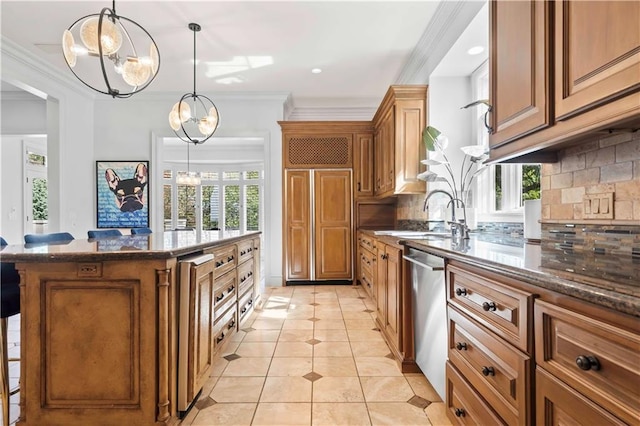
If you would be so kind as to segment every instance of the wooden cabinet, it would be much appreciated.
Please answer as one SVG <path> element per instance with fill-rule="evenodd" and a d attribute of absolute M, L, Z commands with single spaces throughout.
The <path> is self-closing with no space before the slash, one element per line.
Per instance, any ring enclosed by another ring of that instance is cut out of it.
<path fill-rule="evenodd" d="M 377 251 L 377 319 L 379 327 L 385 336 L 388 344 L 394 348 L 396 352 L 400 352 L 401 342 L 402 321 L 403 317 L 400 303 L 402 294 L 402 249 L 376 241 Z"/>
<path fill-rule="evenodd" d="M 285 190 L 284 194 L 285 204 L 285 280 L 311 280 L 311 234 L 312 230 L 311 223 L 311 199 L 310 172 L 306 170 L 288 170 L 285 174 Z"/>
<path fill-rule="evenodd" d="M 379 198 L 402 194 L 416 194 L 426 192 L 426 182 L 417 179 L 417 175 L 425 169 L 420 161 L 426 158 L 426 149 L 421 139 L 422 132 L 426 123 L 426 106 L 427 86 L 420 85 L 390 86 L 373 119 L 375 152 L 374 159 L 374 188 L 375 196 Z"/>
<path fill-rule="evenodd" d="M 451 365 L 446 373 L 455 372 L 453 382 L 462 380 L 473 392 L 467 396 L 467 404 L 479 413 L 485 403 L 494 411 L 478 415 L 498 415 L 501 423 L 513 425 L 531 425 L 533 421 L 531 382 L 533 363 L 532 326 L 533 294 L 518 288 L 523 285 L 514 280 L 467 265 L 452 261 L 446 264 L 447 308 L 449 325 L 448 354 Z M 464 423 L 453 408 L 461 404 L 449 390 L 447 396 L 448 415 L 452 422 Z M 481 400 L 482 404 L 472 400 L 471 396 Z M 480 422 L 489 421 L 490 417 Z"/>
<path fill-rule="evenodd" d="M 367 198 L 373 197 L 374 193 L 374 178 L 373 174 L 374 166 L 374 138 L 373 133 L 359 133 L 355 135 L 354 150 L 354 193 L 356 199 Z"/>
<path fill-rule="evenodd" d="M 541 150 L 552 151 L 559 147 L 578 142 L 600 130 L 630 127 L 630 123 L 640 121 L 640 32 L 629 29 L 636 28 L 640 19 L 640 3 L 631 1 L 581 1 L 571 0 L 551 2 L 531 1 L 507 2 L 492 0 L 490 4 L 490 101 L 493 106 L 491 122 L 494 132 L 490 137 L 491 159 L 509 159 Z"/>
<path fill-rule="evenodd" d="M 357 276 L 362 286 L 372 299 L 375 301 L 377 300 L 377 252 L 375 240 L 369 236 L 359 231 L 358 236 L 358 259 Z"/>
<path fill-rule="evenodd" d="M 606 322 L 597 320 L 579 311 L 567 309 L 541 301 L 536 301 L 535 310 L 536 361 L 538 368 L 537 376 L 553 375 L 556 379 L 547 377 L 547 381 L 551 384 L 560 381 L 580 395 L 572 399 L 587 399 L 602 408 L 628 424 L 640 424 L 640 335 Z M 538 392 L 538 399 L 554 399 L 554 392 L 544 388 Z M 559 395 L 555 395 L 554 405 L 561 405 L 562 410 L 569 409 L 564 406 L 569 399 Z"/>

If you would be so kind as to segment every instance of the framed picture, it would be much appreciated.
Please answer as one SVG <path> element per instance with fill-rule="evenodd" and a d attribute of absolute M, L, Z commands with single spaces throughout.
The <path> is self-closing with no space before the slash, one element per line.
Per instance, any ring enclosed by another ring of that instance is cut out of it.
<path fill-rule="evenodd" d="M 96 161 L 97 228 L 124 228 L 149 227 L 149 166 L 148 161 Z"/>

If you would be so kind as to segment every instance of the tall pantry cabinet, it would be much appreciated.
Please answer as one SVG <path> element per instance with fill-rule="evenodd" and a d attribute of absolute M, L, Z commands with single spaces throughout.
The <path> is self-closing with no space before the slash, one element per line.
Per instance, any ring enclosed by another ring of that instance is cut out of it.
<path fill-rule="evenodd" d="M 372 132 L 370 123 L 360 122 L 280 122 L 283 133 L 283 221 L 283 275 L 286 282 L 326 281 L 349 281 L 353 279 L 353 193 L 358 184 L 354 182 L 353 146 L 356 139 Z M 363 184 L 355 175 L 361 189 Z"/>

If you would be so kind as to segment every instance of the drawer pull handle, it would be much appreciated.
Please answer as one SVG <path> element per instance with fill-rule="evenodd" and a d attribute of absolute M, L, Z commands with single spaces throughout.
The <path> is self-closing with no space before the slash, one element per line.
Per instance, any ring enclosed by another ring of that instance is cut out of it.
<path fill-rule="evenodd" d="M 456 417 L 465 417 L 466 413 L 464 409 L 458 408 L 456 408 L 454 413 Z"/>
<path fill-rule="evenodd" d="M 486 311 L 496 311 L 497 307 L 495 303 L 496 302 L 484 302 L 482 305 L 483 310 Z"/>
<path fill-rule="evenodd" d="M 459 296 L 465 296 L 467 295 L 467 291 L 466 288 L 457 288 L 455 291 L 456 295 Z"/>
<path fill-rule="evenodd" d="M 589 356 L 581 355 L 576 358 L 576 363 L 579 368 L 586 371 L 591 370 L 600 370 L 600 364 L 598 360 L 595 356 L 587 355 Z"/>
<path fill-rule="evenodd" d="M 232 291 L 236 288 L 234 286 L 230 286 L 227 290 L 228 293 L 234 292 Z"/>
<path fill-rule="evenodd" d="M 228 324 L 227 328 L 230 329 L 232 329 L 235 325 L 235 321 L 233 320 Z"/>
<path fill-rule="evenodd" d="M 244 314 L 248 309 L 248 307 L 246 306 L 242 308 L 241 313 L 242 314 Z"/>
<path fill-rule="evenodd" d="M 464 342 L 459 342 L 457 343 L 456 344 L 456 349 L 460 351 L 465 350 L 466 352 L 467 348 L 467 344 Z"/>
<path fill-rule="evenodd" d="M 485 376 L 495 376 L 495 371 L 493 367 L 491 367 L 483 366 L 482 370 L 482 374 Z"/>
<path fill-rule="evenodd" d="M 216 338 L 216 343 L 221 343 L 225 336 L 223 332 L 219 337 Z"/>
<path fill-rule="evenodd" d="M 221 294 L 220 295 L 216 297 L 215 301 L 218 302 L 220 301 L 224 298 L 224 294 L 223 293 Z"/>
<path fill-rule="evenodd" d="M 229 256 L 227 259 L 228 262 L 230 262 L 234 260 L 234 256 Z"/>

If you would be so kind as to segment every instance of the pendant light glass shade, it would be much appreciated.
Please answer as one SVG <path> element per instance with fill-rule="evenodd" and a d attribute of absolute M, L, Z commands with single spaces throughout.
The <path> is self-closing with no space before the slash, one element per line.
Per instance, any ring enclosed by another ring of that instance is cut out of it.
<path fill-rule="evenodd" d="M 80 81 L 95 91 L 117 98 L 127 98 L 144 89 L 156 78 L 160 64 L 160 57 L 157 45 L 149 33 L 134 21 L 116 14 L 114 0 L 112 8 L 103 8 L 99 14 L 88 15 L 79 19 L 63 32 L 62 41 L 64 59 L 70 69 Z"/>
<path fill-rule="evenodd" d="M 211 99 L 206 96 L 196 92 L 196 33 L 201 30 L 200 24 L 190 23 L 188 28 L 193 31 L 194 37 L 193 78 L 193 92 L 184 94 L 180 100 L 173 106 L 169 114 L 169 122 L 170 126 L 181 140 L 188 143 L 199 144 L 203 143 L 211 137 L 218 127 L 219 121 L 219 114 L 217 108 Z"/>

